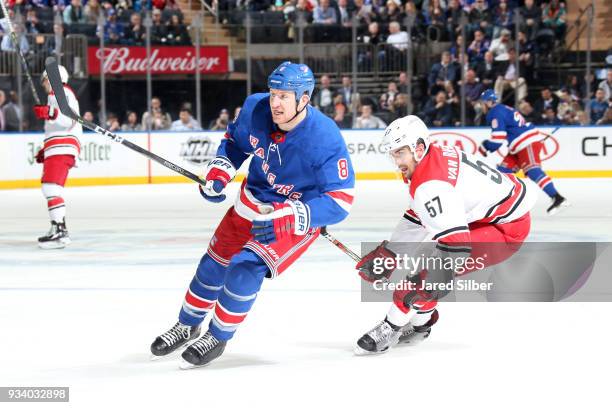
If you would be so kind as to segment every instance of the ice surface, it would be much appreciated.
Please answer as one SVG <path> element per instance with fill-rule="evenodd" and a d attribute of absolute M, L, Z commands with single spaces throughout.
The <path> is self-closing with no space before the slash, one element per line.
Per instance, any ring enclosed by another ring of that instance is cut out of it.
<path fill-rule="evenodd" d="M 351 351 L 357 338 L 385 316 L 386 304 L 360 302 L 359 283 L 352 261 L 322 238 L 288 271 L 274 281 L 266 281 L 255 306 L 222 357 L 207 368 L 180 372 L 177 357 L 151 363 L 148 348 L 154 337 L 174 324 L 188 283 L 216 225 L 230 204 L 216 205 L 205 202 L 192 184 L 129 186 L 66 188 L 67 222 L 74 243 L 65 250 L 39 251 L 34 241 L 49 228 L 45 203 L 40 190 L 0 190 L 0 386 L 70 386 L 71 406 L 291 407 L 314 406 L 372 407 L 401 406 L 515 407 L 534 406 L 603 406 L 608 399 L 612 305 L 604 303 L 469 303 L 440 305 L 441 317 L 430 339 L 416 347 L 401 347 L 381 356 L 356 358 Z M 534 214 L 532 241 L 612 241 L 612 179 L 559 179 L 555 183 L 574 205 L 553 218 L 544 215 L 548 200 L 543 193 Z M 357 184 L 357 197 L 349 219 L 329 231 L 358 252 L 360 242 L 386 239 L 405 208 L 403 185 L 394 181 L 364 181 Z"/>

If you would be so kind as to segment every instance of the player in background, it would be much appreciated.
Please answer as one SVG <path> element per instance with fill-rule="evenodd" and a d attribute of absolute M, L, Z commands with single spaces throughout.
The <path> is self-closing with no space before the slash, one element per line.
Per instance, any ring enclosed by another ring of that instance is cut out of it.
<path fill-rule="evenodd" d="M 552 202 L 547 211 L 548 215 L 552 215 L 559 211 L 560 207 L 569 205 L 566 199 L 556 189 L 551 179 L 544 171 L 541 166 L 540 153 L 543 147 L 543 141 L 547 136 L 538 131 L 531 123 L 527 122 L 519 112 L 508 106 L 497 102 L 497 97 L 493 90 L 484 90 L 480 97 L 487 123 L 492 129 L 491 138 L 484 141 L 479 148 L 479 152 L 485 157 L 490 152 L 496 152 L 502 145 L 505 140 L 508 145 L 508 153 L 498 167 L 500 171 L 507 173 L 517 173 L 520 169 L 551 198 Z"/>
<path fill-rule="evenodd" d="M 475 259 L 486 254 L 483 266 L 490 266 L 509 258 L 520 246 L 530 231 L 530 211 L 537 198 L 536 186 L 528 186 L 514 175 L 502 173 L 475 157 L 455 147 L 430 144 L 428 127 L 416 116 L 411 115 L 396 120 L 387 127 L 381 146 L 391 157 L 408 186 L 406 200 L 408 207 L 391 237 L 391 242 L 431 242 L 434 253 L 429 255 L 444 258 L 471 257 Z M 373 354 L 385 352 L 399 342 L 412 342 L 428 337 L 432 326 L 438 319 L 437 300 L 446 294 L 407 289 L 394 290 L 392 305 L 384 320 L 358 340 L 355 350 L 356 354 Z M 395 258 L 395 254 L 387 246 L 385 241 L 356 264 L 360 276 L 371 283 L 381 277 L 374 268 L 374 258 Z M 419 289 L 422 282 L 447 282 L 455 278 L 455 270 L 431 269 L 406 277 Z M 507 243 L 492 251 L 492 247 L 476 243 Z M 395 267 L 382 274 L 388 278 Z"/>
<path fill-rule="evenodd" d="M 44 249 L 57 249 L 64 248 L 70 241 L 65 221 L 66 209 L 63 197 L 63 190 L 69 171 L 74 165 L 80 151 L 79 139 L 82 135 L 82 127 L 79 123 L 64 115 L 60 111 L 45 70 L 41 78 L 42 85 L 48 95 L 47 105 L 34 105 L 34 112 L 37 118 L 45 121 L 44 127 L 45 135 L 43 148 L 38 151 L 36 158 L 37 163 L 43 163 L 42 186 L 42 191 L 47 201 L 47 206 L 51 222 L 51 227 L 47 235 L 38 238 L 39 246 Z M 67 84 L 69 77 L 66 68 L 60 65 L 59 71 L 69 105 L 74 112 L 79 113 L 79 103 L 73 91 Z"/>
<path fill-rule="evenodd" d="M 320 233 L 320 227 L 339 223 L 348 215 L 353 200 L 354 174 L 347 148 L 338 128 L 332 120 L 309 105 L 315 82 L 313 73 L 307 65 L 285 62 L 275 69 L 268 79 L 269 93 L 253 94 L 246 99 L 236 120 L 230 124 L 214 159 L 208 164 L 205 187 L 199 189 L 204 198 L 215 203 L 225 200 L 224 189 L 247 158 L 251 156 L 248 174 L 240 189 L 234 205 L 229 209 L 217 228 L 190 284 L 181 307 L 178 321 L 172 328 L 155 339 L 150 348 L 154 356 L 164 356 L 197 339 L 182 354 L 181 368 L 201 366 L 220 356 L 253 305 L 264 279 L 277 277 L 303 254 Z M 208 314 L 213 315 L 203 336 L 199 337 L 201 325 Z"/>

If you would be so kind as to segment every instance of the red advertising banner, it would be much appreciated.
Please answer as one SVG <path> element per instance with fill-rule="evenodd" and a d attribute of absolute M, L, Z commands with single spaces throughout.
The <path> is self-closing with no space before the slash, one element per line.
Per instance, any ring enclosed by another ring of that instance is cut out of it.
<path fill-rule="evenodd" d="M 220 74 L 228 72 L 228 48 L 224 46 L 200 46 L 200 60 L 196 65 L 195 47 L 179 46 L 152 46 L 150 60 L 152 75 L 183 74 L 193 74 L 197 65 L 202 74 Z M 104 72 L 108 75 L 145 75 L 148 61 L 145 47 L 126 46 L 104 47 Z M 88 49 L 88 69 L 90 75 L 100 75 L 100 62 L 103 50 L 91 45 Z"/>

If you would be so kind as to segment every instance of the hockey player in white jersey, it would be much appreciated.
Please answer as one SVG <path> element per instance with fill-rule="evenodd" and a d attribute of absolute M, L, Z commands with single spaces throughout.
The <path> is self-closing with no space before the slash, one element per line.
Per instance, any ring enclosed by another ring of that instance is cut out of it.
<path fill-rule="evenodd" d="M 82 127 L 79 123 L 64 115 L 60 112 L 59 107 L 45 71 L 42 75 L 41 80 L 43 86 L 48 95 L 47 105 L 34 105 L 34 112 L 37 118 L 45 121 L 45 136 L 43 148 L 37 153 L 36 161 L 43 164 L 42 185 L 42 191 L 47 201 L 47 206 L 51 222 L 51 227 L 47 235 L 38 238 L 39 246 L 44 249 L 61 249 L 70 243 L 65 220 L 66 209 L 63 197 L 63 190 L 69 171 L 74 165 L 80 151 L 79 137 L 82 136 Z M 79 113 L 79 104 L 73 91 L 67 84 L 69 77 L 67 70 L 63 66 L 59 66 L 60 75 L 69 105 L 74 112 Z"/>
<path fill-rule="evenodd" d="M 485 257 L 487 267 L 510 257 L 522 244 L 530 230 L 530 209 L 534 206 L 537 196 L 537 188 L 532 184 L 527 184 L 513 175 L 501 173 L 477 158 L 455 147 L 430 144 L 428 129 L 418 117 L 411 115 L 394 121 L 386 129 L 381 146 L 391 157 L 408 186 L 407 195 L 399 199 L 406 200 L 408 207 L 391 237 L 391 242 L 431 242 L 436 256 L 445 257 L 469 256 L 476 259 L 483 254 L 484 247 L 475 243 L 504 243 L 503 249 Z M 437 300 L 446 294 L 414 289 L 395 289 L 391 307 L 384 320 L 358 340 L 355 350 L 356 354 L 375 354 L 387 351 L 399 342 L 410 342 L 427 337 L 438 318 Z M 385 241 L 356 264 L 361 277 L 370 282 L 380 277 L 373 265 L 382 258 L 396 258 Z M 458 274 L 456 270 L 424 270 L 406 279 L 414 283 L 413 288 L 423 288 L 423 283 L 452 279 Z M 393 268 L 384 276 L 391 275 Z"/>

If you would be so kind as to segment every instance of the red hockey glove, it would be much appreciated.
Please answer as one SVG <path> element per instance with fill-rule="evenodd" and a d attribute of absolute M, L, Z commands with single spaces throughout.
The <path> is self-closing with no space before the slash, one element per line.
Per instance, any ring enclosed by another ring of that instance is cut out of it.
<path fill-rule="evenodd" d="M 226 186 L 236 175 L 236 170 L 233 164 L 226 158 L 221 156 L 218 156 L 211 160 L 207 166 L 206 183 L 205 187 L 199 186 L 201 195 L 209 201 L 216 203 L 223 201 L 226 197 L 222 192 Z"/>
<path fill-rule="evenodd" d="M 367 254 L 357 263 L 356 268 L 359 272 L 359 276 L 366 281 L 371 283 L 377 280 L 388 280 L 393 272 L 397 268 L 396 261 L 396 254 L 385 246 L 389 243 L 385 240 L 377 247 L 374 250 Z"/>
<path fill-rule="evenodd" d="M 52 106 L 48 105 L 34 105 L 33 109 L 34 109 L 35 116 L 39 119 L 46 120 L 53 120 L 57 118 L 58 110 Z"/>
<path fill-rule="evenodd" d="M 40 149 L 37 153 L 35 158 L 37 163 L 43 163 L 44 161 L 44 149 Z"/>
<path fill-rule="evenodd" d="M 263 244 L 270 244 L 287 238 L 294 234 L 297 235 L 304 235 L 308 232 L 310 225 L 310 211 L 308 206 L 301 202 L 297 201 L 287 201 L 284 203 L 272 203 L 269 213 L 261 215 L 254 219 L 251 233 L 256 241 Z"/>

